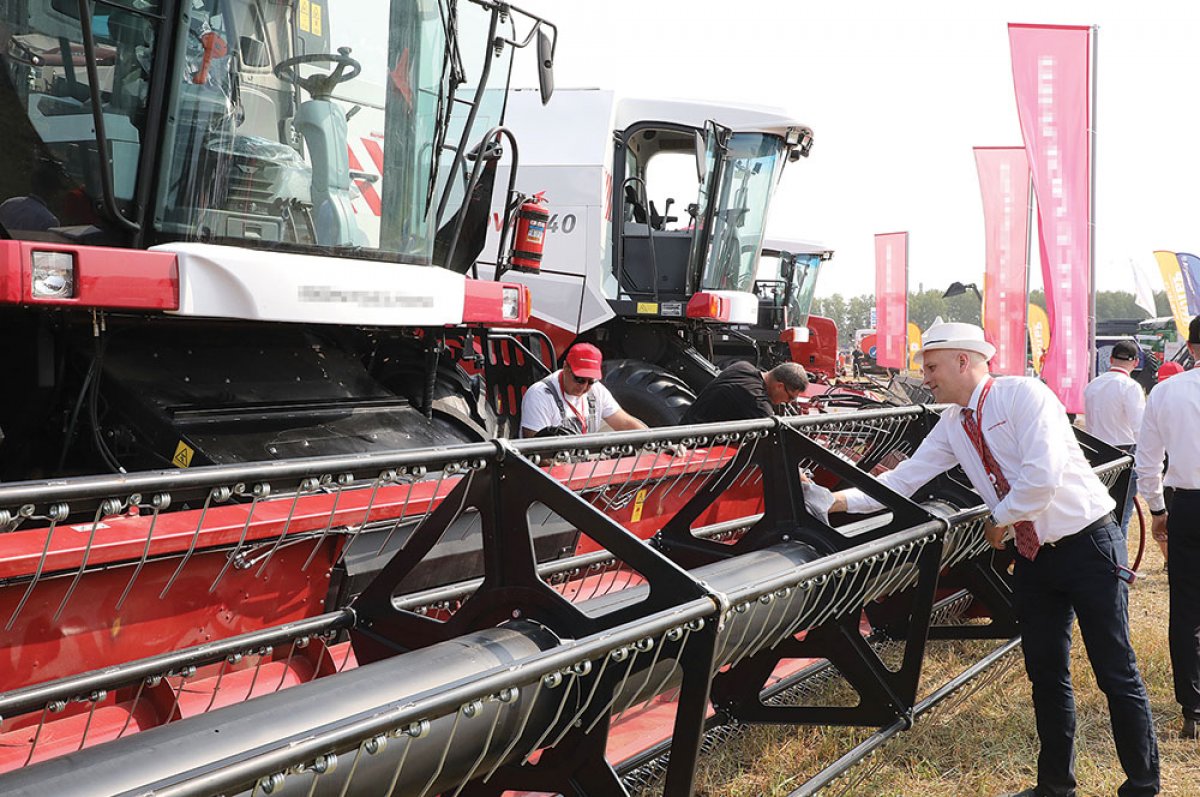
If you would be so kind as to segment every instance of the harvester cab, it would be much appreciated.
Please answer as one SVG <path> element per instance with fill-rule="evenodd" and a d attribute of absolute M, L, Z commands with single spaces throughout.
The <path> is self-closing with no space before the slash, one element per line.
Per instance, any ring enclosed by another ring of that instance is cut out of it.
<path fill-rule="evenodd" d="M 778 109 L 684 101 L 623 98 L 600 90 L 560 90 L 546 109 L 541 107 L 534 92 L 515 91 L 510 96 L 507 123 L 533 152 L 522 160 L 521 190 L 544 195 L 551 207 L 533 325 L 545 330 L 561 351 L 578 337 L 599 345 L 606 358 L 605 383 L 625 408 L 652 425 L 675 424 L 696 393 L 720 371 L 712 362 L 714 334 L 756 324 L 760 302 L 754 293 L 755 274 L 768 208 L 785 163 L 809 154 L 812 130 Z"/>
<path fill-rule="evenodd" d="M 819 381 L 827 382 L 838 375 L 837 327 L 832 319 L 810 315 L 817 281 L 823 265 L 832 259 L 834 252 L 819 242 L 797 239 L 767 238 L 763 244 L 754 282 L 754 293 L 759 302 L 757 322 L 737 335 L 719 335 L 715 347 L 719 363 L 734 359 L 753 361 L 765 369 L 789 361 L 799 363 Z"/>
<path fill-rule="evenodd" d="M 0 3 L 0 105 L 7 162 L 0 179 L 0 271 L 0 328 L 13 343 L 9 370 L 24 388 L 0 399 L 2 478 L 339 454 L 480 439 L 494 433 L 494 418 L 481 394 L 489 326 L 520 327 L 528 310 L 530 291 L 516 284 L 467 279 L 464 268 L 443 269 L 447 250 L 467 262 L 480 252 L 482 237 L 456 245 L 452 239 L 484 224 L 490 202 L 462 191 L 464 163 L 484 130 L 501 125 L 513 50 L 538 40 L 543 85 L 552 88 L 553 25 L 501 3 L 445 0 L 298 0 L 196 0 L 181 4 L 152 0 L 27 0 Z"/>

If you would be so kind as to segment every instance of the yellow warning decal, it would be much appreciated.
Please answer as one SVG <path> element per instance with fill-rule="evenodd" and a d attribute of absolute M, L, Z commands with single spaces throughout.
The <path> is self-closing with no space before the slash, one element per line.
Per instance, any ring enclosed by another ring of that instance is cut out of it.
<path fill-rule="evenodd" d="M 297 12 L 297 23 L 300 30 L 307 32 L 311 32 L 310 0 L 299 0 Z"/>
<path fill-rule="evenodd" d="M 638 302 L 636 306 L 636 312 L 639 314 L 657 314 L 659 309 L 658 303 L 654 302 Z"/>
<path fill-rule="evenodd" d="M 631 516 L 631 522 L 636 522 L 641 520 L 644 506 L 649 491 L 646 489 L 640 489 L 636 495 Z"/>
<path fill-rule="evenodd" d="M 181 439 L 177 446 L 172 462 L 175 466 L 182 468 L 188 468 L 194 456 L 194 449 L 189 446 Z"/>
<path fill-rule="evenodd" d="M 312 1 L 311 16 L 311 33 L 315 36 L 322 36 L 322 18 L 323 14 L 321 5 Z"/>

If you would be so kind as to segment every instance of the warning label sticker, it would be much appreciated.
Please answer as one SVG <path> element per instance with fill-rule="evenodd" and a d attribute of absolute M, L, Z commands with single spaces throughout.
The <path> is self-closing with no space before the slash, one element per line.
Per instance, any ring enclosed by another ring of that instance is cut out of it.
<path fill-rule="evenodd" d="M 182 468 L 189 468 L 194 455 L 194 449 L 189 446 L 182 440 L 180 439 L 171 462 L 177 467 Z"/>

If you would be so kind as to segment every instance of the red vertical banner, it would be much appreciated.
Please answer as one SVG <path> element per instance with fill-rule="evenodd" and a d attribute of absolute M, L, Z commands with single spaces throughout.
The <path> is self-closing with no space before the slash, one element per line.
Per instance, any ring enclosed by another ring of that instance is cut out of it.
<path fill-rule="evenodd" d="M 1024 375 L 1026 366 L 1026 331 L 1030 174 L 1026 152 L 1023 147 L 976 147 L 974 151 L 983 203 L 986 265 L 983 299 L 985 336 L 997 349 L 990 366 L 991 373 L 999 375 Z"/>
<path fill-rule="evenodd" d="M 907 367 L 907 260 L 908 232 L 876 234 L 875 239 L 876 263 L 876 361 L 879 366 L 901 370 Z"/>
<path fill-rule="evenodd" d="M 1042 376 L 1071 413 L 1083 411 L 1083 392 L 1089 377 L 1091 344 L 1089 320 L 1092 290 L 1089 230 L 1091 179 L 1089 71 L 1090 67 L 1090 27 L 1009 24 L 1009 32 L 1016 101 L 1029 165 L 1038 202 L 1039 242 L 1051 335 Z"/>

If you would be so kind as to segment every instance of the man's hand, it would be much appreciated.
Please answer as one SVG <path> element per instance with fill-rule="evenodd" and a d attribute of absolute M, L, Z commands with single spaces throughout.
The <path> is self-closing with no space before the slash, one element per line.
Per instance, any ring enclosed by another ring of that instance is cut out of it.
<path fill-rule="evenodd" d="M 991 546 L 997 550 L 1003 550 L 1005 546 L 1005 541 L 1010 527 L 997 525 L 989 518 L 984 521 L 985 531 L 985 537 Z"/>
<path fill-rule="evenodd" d="M 1151 530 L 1152 536 L 1155 541 L 1164 542 L 1168 540 L 1168 532 L 1167 528 L 1168 512 L 1152 517 Z"/>
<path fill-rule="evenodd" d="M 833 501 L 828 510 L 830 514 L 847 511 L 847 502 L 844 491 L 833 492 Z"/>

